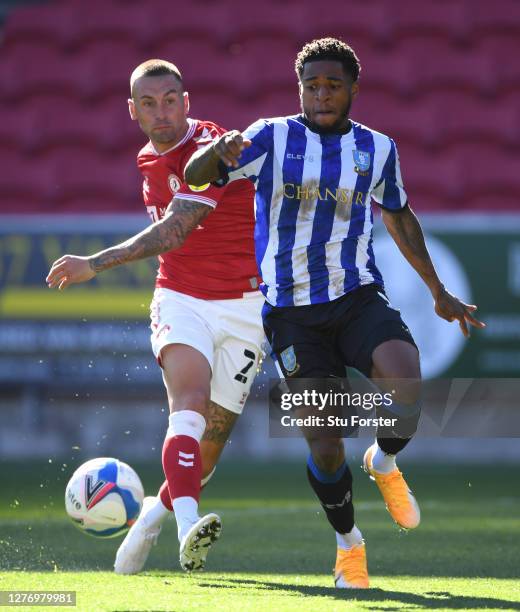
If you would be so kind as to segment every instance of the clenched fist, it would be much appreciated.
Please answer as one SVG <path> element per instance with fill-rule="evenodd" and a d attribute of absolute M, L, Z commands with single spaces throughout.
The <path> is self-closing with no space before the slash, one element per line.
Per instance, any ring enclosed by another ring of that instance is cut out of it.
<path fill-rule="evenodd" d="M 239 131 L 235 130 L 223 134 L 213 145 L 213 152 L 229 167 L 238 167 L 239 165 L 238 160 L 240 157 L 243 150 L 252 144 L 251 140 L 245 139 Z"/>

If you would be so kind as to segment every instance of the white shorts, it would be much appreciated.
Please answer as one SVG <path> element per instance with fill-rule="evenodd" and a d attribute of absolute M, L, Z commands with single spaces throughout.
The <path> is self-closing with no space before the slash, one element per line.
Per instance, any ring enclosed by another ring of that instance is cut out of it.
<path fill-rule="evenodd" d="M 160 364 L 160 354 L 162 349 L 169 344 L 183 344 L 193 347 L 205 356 L 212 370 L 211 389 L 211 400 L 232 412 L 241 414 L 255 376 L 259 362 L 263 356 L 262 347 L 264 336 L 261 314 L 261 310 L 265 300 L 260 291 L 245 293 L 243 298 L 219 300 L 204 300 L 165 288 L 156 288 L 150 308 L 151 314 L 151 343 L 154 354 Z"/>

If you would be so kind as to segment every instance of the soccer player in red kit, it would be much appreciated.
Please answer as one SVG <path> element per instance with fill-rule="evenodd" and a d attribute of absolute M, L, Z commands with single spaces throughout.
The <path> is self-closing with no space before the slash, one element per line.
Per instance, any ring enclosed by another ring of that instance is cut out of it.
<path fill-rule="evenodd" d="M 210 185 L 192 188 L 184 182 L 184 167 L 194 152 L 226 131 L 213 123 L 189 118 L 189 97 L 183 86 L 182 77 L 176 66 L 163 60 L 149 60 L 136 68 L 131 77 L 130 114 L 150 140 L 138 155 L 138 165 L 144 177 L 143 190 L 145 203 L 154 223 L 125 242 L 87 257 L 66 255 L 54 262 L 47 278 L 48 286 L 63 289 L 73 283 L 87 282 L 99 272 L 130 261 L 158 255 L 160 263 L 151 310 L 151 346 L 162 370 L 170 408 L 169 424 L 163 448 L 163 467 L 166 479 L 157 497 L 146 497 L 142 512 L 118 550 L 115 565 L 116 573 L 131 574 L 141 571 L 159 534 L 163 520 L 173 510 L 177 522 L 180 545 L 180 565 L 187 571 L 203 568 L 209 546 L 220 536 L 221 522 L 215 513 L 199 518 L 198 505 L 201 486 L 210 478 L 232 428 L 246 401 L 260 358 L 264 335 L 261 320 L 262 295 L 258 289 L 260 280 L 255 262 L 253 232 L 254 222 L 252 186 L 244 179 L 221 189 Z"/>

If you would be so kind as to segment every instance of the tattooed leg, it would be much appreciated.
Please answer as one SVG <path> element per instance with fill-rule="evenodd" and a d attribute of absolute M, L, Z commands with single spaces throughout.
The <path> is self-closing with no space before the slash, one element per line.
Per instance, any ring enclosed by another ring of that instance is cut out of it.
<path fill-rule="evenodd" d="M 209 408 L 206 419 L 206 429 L 200 444 L 203 470 L 203 478 L 210 474 L 215 467 L 239 415 L 230 411 L 215 403 L 210 401 Z"/>
<path fill-rule="evenodd" d="M 208 399 L 207 406 L 205 412 L 206 428 L 200 443 L 200 448 L 202 464 L 202 479 L 206 478 L 212 471 L 215 467 L 229 437 L 239 415 L 228 410 Z M 171 377 L 163 376 L 166 388 L 170 410 L 171 413 L 176 409 L 174 397 L 176 396 L 171 383 Z M 209 396 L 210 390 L 210 382 L 208 377 L 207 384 L 207 391 Z"/>

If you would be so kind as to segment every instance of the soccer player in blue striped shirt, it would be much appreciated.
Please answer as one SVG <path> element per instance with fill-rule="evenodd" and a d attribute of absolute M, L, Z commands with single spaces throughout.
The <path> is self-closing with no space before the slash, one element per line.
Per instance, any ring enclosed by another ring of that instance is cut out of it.
<path fill-rule="evenodd" d="M 196 186 L 248 177 L 256 186 L 256 257 L 261 272 L 266 303 L 263 310 L 264 326 L 282 377 L 305 378 L 343 377 L 347 365 L 374 379 L 421 379 L 418 349 L 399 312 L 392 307 L 385 294 L 383 280 L 375 262 L 372 244 L 372 199 L 379 205 L 385 226 L 407 260 L 419 274 L 432 293 L 436 314 L 449 321 L 457 320 L 465 336 L 469 335 L 468 325 L 484 327 L 472 314 L 476 306 L 463 303 L 444 288 L 430 259 L 419 222 L 410 207 L 402 180 L 396 145 L 391 138 L 349 119 L 351 105 L 358 93 L 359 61 L 354 51 L 340 39 L 324 38 L 305 45 L 296 58 L 302 114 L 294 116 L 259 120 L 241 134 L 233 130 L 193 156 L 185 169 L 186 181 Z M 342 588 L 366 588 L 369 584 L 364 540 L 354 521 L 352 494 L 352 475 L 346 462 L 342 438 L 322 438 L 305 432 L 309 446 L 308 479 L 337 535 L 336 586 Z M 417 423 L 419 411 L 417 385 L 399 390 L 395 399 L 408 416 L 405 435 L 402 431 L 383 434 L 379 430 L 375 443 L 366 450 L 363 466 L 379 487 L 392 518 L 403 528 L 415 528 L 420 522 L 420 509 L 395 462 L 396 454 L 406 446 Z"/>

